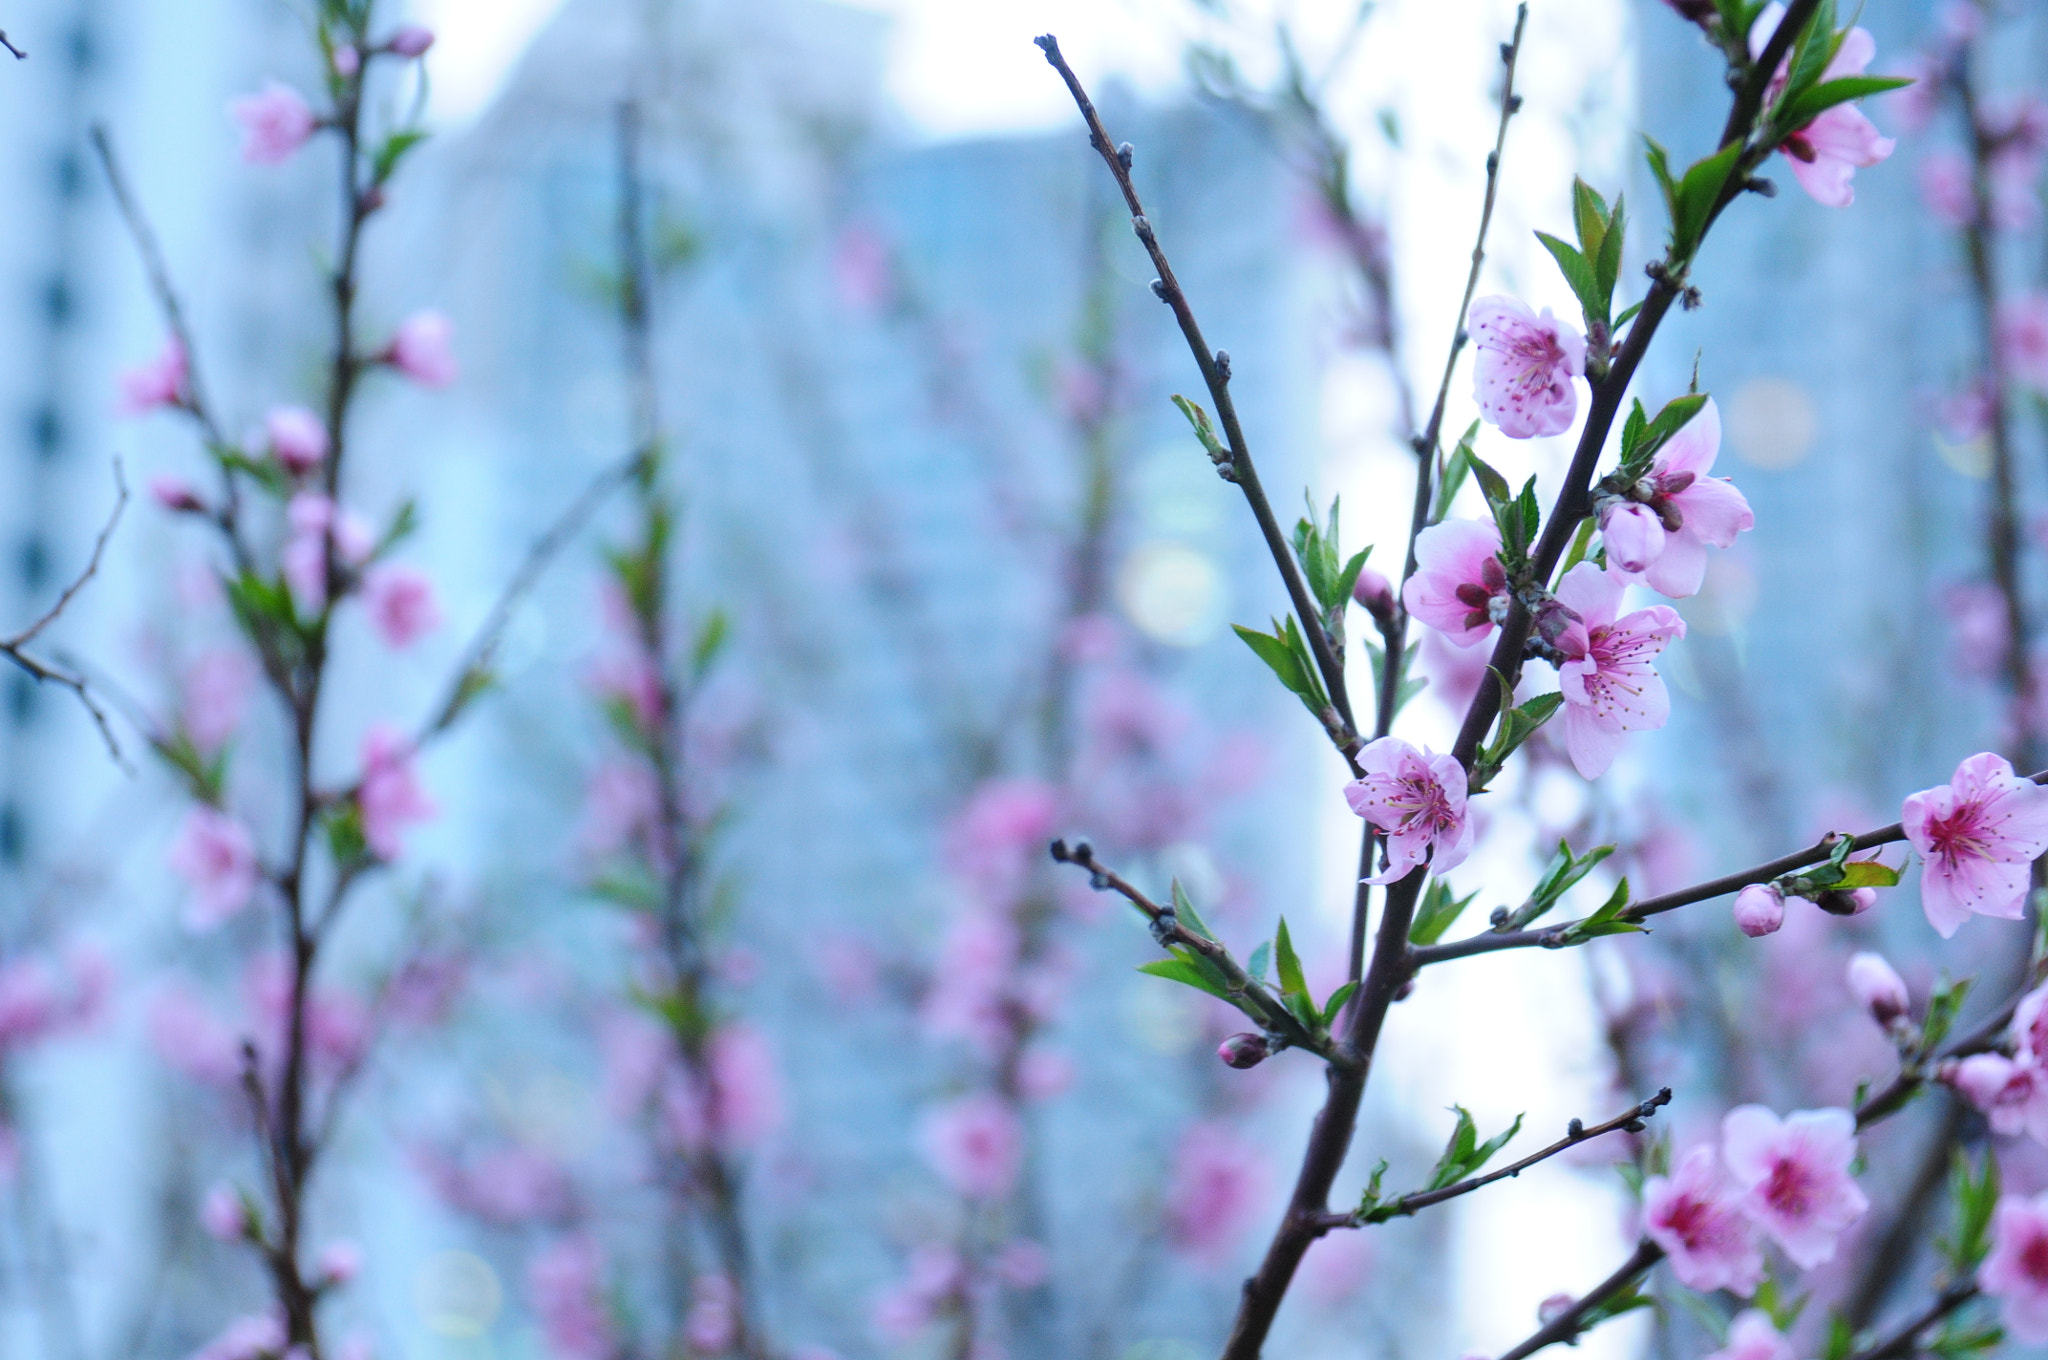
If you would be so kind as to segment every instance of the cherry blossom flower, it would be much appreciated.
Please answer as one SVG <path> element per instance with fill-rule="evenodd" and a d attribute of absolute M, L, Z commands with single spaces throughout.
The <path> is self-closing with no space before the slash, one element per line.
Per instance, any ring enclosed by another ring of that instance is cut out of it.
<path fill-rule="evenodd" d="M 154 359 L 122 374 L 119 380 L 120 398 L 116 413 L 125 416 L 138 416 L 160 408 L 171 408 L 183 405 L 188 400 L 189 360 L 183 345 L 175 335 L 166 338 L 163 348 Z"/>
<path fill-rule="evenodd" d="M 329 451 L 329 439 L 326 427 L 316 414 L 306 407 L 293 405 L 274 408 L 265 417 L 265 435 L 271 454 L 285 470 L 295 476 L 306 476 L 324 461 Z"/>
<path fill-rule="evenodd" d="M 1178 1148 L 1168 1190 L 1168 1227 L 1175 1246 L 1200 1260 L 1220 1261 L 1260 1209 L 1269 1177 L 1259 1150 L 1219 1123 L 1199 1122 L 1188 1127 Z"/>
<path fill-rule="evenodd" d="M 1463 767 L 1450 755 L 1436 755 L 1393 737 L 1381 737 L 1364 746 L 1357 758 L 1365 774 L 1345 787 L 1345 799 L 1355 814 L 1387 833 L 1385 842 L 1386 866 L 1377 874 L 1361 881 L 1372 884 L 1391 883 L 1427 861 L 1438 874 L 1460 865 L 1471 849 L 1472 827 L 1466 811 L 1467 786 Z"/>
<path fill-rule="evenodd" d="M 1020 891 L 1026 878 L 1044 856 L 1044 845 L 1059 822 L 1061 803 L 1059 791 L 1043 781 L 1027 778 L 989 780 L 976 788 L 946 830 L 944 852 L 948 868 L 988 902 L 1006 902 Z"/>
<path fill-rule="evenodd" d="M 196 513 L 205 511 L 206 505 L 192 485 L 184 479 L 168 475 L 157 475 L 149 480 L 149 490 L 152 497 L 163 509 L 175 513 Z"/>
<path fill-rule="evenodd" d="M 1723 1153 L 1727 1166 L 1744 1193 L 1740 1202 L 1744 1212 L 1800 1267 L 1808 1270 L 1834 1257 L 1838 1236 L 1864 1215 L 1870 1204 L 1848 1170 L 1856 1155 L 1855 1117 L 1843 1109 L 1798 1111 L 1782 1119 L 1762 1105 L 1744 1105 L 1730 1111 L 1723 1120 Z"/>
<path fill-rule="evenodd" d="M 1726 479 L 1708 477 L 1720 445 L 1721 425 L 1716 404 L 1711 399 L 1659 450 L 1648 473 L 1637 482 L 1636 493 L 1644 499 L 1612 502 L 1601 522 L 1610 565 L 1632 576 L 1640 574 L 1649 586 L 1672 599 L 1696 595 L 1705 575 L 1707 546 L 1730 548 L 1738 534 L 1753 527 L 1754 516 L 1744 496 Z"/>
<path fill-rule="evenodd" d="M 1391 619 L 1394 600 L 1393 586 L 1386 576 L 1368 566 L 1362 566 L 1351 591 L 1353 600 L 1377 620 Z"/>
<path fill-rule="evenodd" d="M 438 811 L 417 780 L 415 753 L 407 739 L 389 724 L 376 724 L 364 736 L 361 756 L 363 768 L 358 794 L 364 837 L 369 849 L 381 859 L 392 860 L 402 854 L 404 829 L 410 824 L 431 819 Z"/>
<path fill-rule="evenodd" d="M 257 94 L 236 99 L 229 106 L 230 114 L 243 128 L 244 140 L 241 152 L 244 159 L 252 164 L 277 165 L 289 160 L 313 135 L 320 124 L 312 109 L 295 89 L 272 79 Z"/>
<path fill-rule="evenodd" d="M 1759 1233 L 1738 1205 L 1734 1189 L 1711 1145 L 1696 1147 L 1685 1156 L 1670 1175 L 1651 1177 L 1644 1183 L 1644 1233 L 1667 1253 L 1675 1276 L 1689 1288 L 1704 1292 L 1724 1288 L 1747 1298 L 1763 1277 L 1764 1264 Z"/>
<path fill-rule="evenodd" d="M 364 579 L 365 600 L 373 626 L 387 646 L 402 650 L 441 625 L 442 619 L 430 579 L 416 569 L 394 564 L 385 564 L 372 569 Z"/>
<path fill-rule="evenodd" d="M 184 672 L 179 717 L 183 733 L 201 755 L 210 757 L 219 752 L 239 728 L 257 678 L 256 665 L 241 649 L 221 646 L 200 654 Z"/>
<path fill-rule="evenodd" d="M 300 491 L 287 502 L 286 515 L 290 536 L 280 552 L 280 569 L 299 609 L 311 614 L 325 607 L 328 596 L 328 546 L 331 537 L 334 554 L 346 563 L 358 566 L 369 559 L 375 547 L 374 531 L 360 515 L 338 507 L 330 497 L 315 491 Z"/>
<path fill-rule="evenodd" d="M 1498 527 L 1490 520 L 1448 520 L 1425 529 L 1415 538 L 1416 570 L 1402 587 L 1402 599 L 1409 612 L 1462 647 L 1471 647 L 1489 635 L 1505 611 L 1510 597 L 1507 577 L 1498 556 L 1501 546 Z"/>
<path fill-rule="evenodd" d="M 1960 762 L 1950 784 L 1914 793 L 1904 800 L 1902 819 L 1907 839 L 1924 860 L 1921 882 L 1922 905 L 1932 926 L 1946 939 L 1973 913 L 2006 919 L 2020 918 L 2029 882 L 2028 865 L 2048 849 L 2048 790 L 2015 775 L 2005 758 L 1982 752 Z"/>
<path fill-rule="evenodd" d="M 723 1274 L 708 1273 L 698 1276 L 692 1283 L 692 1305 L 684 1321 L 684 1336 L 692 1351 L 706 1355 L 722 1355 L 729 1351 L 737 1337 L 737 1293 L 730 1279 Z"/>
<path fill-rule="evenodd" d="M 1475 347 L 1475 397 L 1483 417 L 1513 439 L 1559 434 L 1569 428 L 1576 414 L 1577 396 L 1572 380 L 1584 374 L 1585 338 L 1547 308 L 1539 315 L 1515 298 L 1496 295 L 1474 301 L 1467 324 Z"/>
<path fill-rule="evenodd" d="M 386 46 L 389 51 L 403 58 L 414 59 L 424 55 L 435 43 L 435 34 L 430 28 L 416 24 L 406 24 L 397 29 L 388 40 Z"/>
<path fill-rule="evenodd" d="M 1562 720 L 1566 747 L 1575 768 L 1586 779 L 1598 778 L 1611 765 L 1627 732 L 1661 728 L 1669 717 L 1669 696 L 1664 684 L 1649 663 L 1673 639 L 1685 636 L 1685 622 L 1668 606 L 1654 606 L 1616 618 L 1623 591 L 1623 582 L 1583 561 L 1563 577 L 1556 594 L 1558 602 L 1578 616 L 1565 630 L 1556 644 L 1567 659 L 1558 669 L 1565 702 Z"/>
<path fill-rule="evenodd" d="M 2038 391 L 2048 391 L 2048 292 L 2033 290 L 2000 301 L 1996 310 L 1994 326 L 2000 364 L 2013 379 Z"/>
<path fill-rule="evenodd" d="M 335 48 L 332 57 L 332 65 L 334 72 L 345 80 L 354 78 L 361 71 L 362 59 L 360 51 L 352 44 L 342 44 Z"/>
<path fill-rule="evenodd" d="M 1753 884 L 1745 887 L 1737 894 L 1733 907 L 1735 921 L 1742 933 L 1751 938 L 1758 938 L 1775 933 L 1782 927 L 1785 917 L 1784 895 L 1771 884 Z"/>
<path fill-rule="evenodd" d="M 1962 153 L 1944 147 L 1931 152 L 1921 161 L 1918 173 L 1918 184 L 1923 204 L 1939 223 L 1954 229 L 1964 229 L 1976 220 L 1977 207 L 1971 166 Z"/>
<path fill-rule="evenodd" d="M 319 1278 L 331 1285 L 345 1285 L 354 1280 L 360 1273 L 363 1261 L 361 1249 L 355 1242 L 347 1240 L 337 1240 L 322 1246 L 315 1263 Z"/>
<path fill-rule="evenodd" d="M 1967 1099 L 1983 1115 L 1994 1132 L 2008 1137 L 2027 1132 L 2037 1141 L 2048 1143 L 2048 1073 L 2031 1061 L 2018 1061 L 1998 1053 L 1979 1053 L 1942 1067 L 1940 1078 Z"/>
<path fill-rule="evenodd" d="M 678 1078 L 665 1091 L 664 1111 L 672 1131 L 684 1147 L 702 1147 L 707 1138 L 729 1152 L 758 1146 L 780 1126 L 784 1109 L 776 1059 L 765 1037 L 749 1025 L 737 1021 L 723 1026 L 707 1041 L 704 1064 L 709 1085 L 708 1101 L 692 1086 Z"/>
<path fill-rule="evenodd" d="M 610 1317 L 603 1300 L 604 1262 L 595 1240 L 579 1232 L 559 1239 L 529 1263 L 527 1277 L 529 1301 L 549 1347 L 558 1360 L 607 1360 L 615 1354 L 616 1342 Z"/>
<path fill-rule="evenodd" d="M 240 1035 L 221 1020 L 187 987 L 175 984 L 159 993 L 150 1007 L 148 1029 L 152 1046 L 164 1062 L 200 1083 L 228 1090 L 240 1076 L 241 1067 Z"/>
<path fill-rule="evenodd" d="M 283 1322 L 276 1314 L 247 1315 L 235 1320 L 210 1342 L 191 1355 L 190 1360 L 265 1360 L 283 1353 L 287 1344 L 287 1333 Z"/>
<path fill-rule="evenodd" d="M 1860 1006 L 1872 1015 L 1879 1025 L 1887 1027 L 1910 1012 L 1910 997 L 1905 982 L 1882 955 L 1865 951 L 1853 955 L 1847 967 L 1847 985 Z"/>
<path fill-rule="evenodd" d="M 209 1236 L 223 1242 L 235 1242 L 247 1237 L 250 1226 L 245 1204 L 241 1195 L 234 1187 L 226 1183 L 217 1183 L 210 1187 L 202 1201 L 199 1214 L 201 1224 Z"/>
<path fill-rule="evenodd" d="M 2001 1301 L 2003 1326 L 2011 1339 L 2031 1346 L 2048 1342 L 2048 1191 L 2029 1198 L 2010 1194 L 2002 1197 L 1994 1212 L 1991 1228 L 1992 1246 L 1976 1277 L 1984 1293 Z"/>
<path fill-rule="evenodd" d="M 1992 583 L 1981 581 L 1958 581 L 1941 592 L 1941 609 L 1949 634 L 1948 659 L 1955 670 L 1966 677 L 1983 678 L 1997 674 L 2009 644 L 2009 618 L 2003 593 Z"/>
<path fill-rule="evenodd" d="M 601 859 L 647 837 L 657 825 L 660 812 L 659 780 L 651 767 L 641 760 L 612 760 L 598 767 L 591 775 L 586 786 L 584 819 L 581 836 L 584 851 Z"/>
<path fill-rule="evenodd" d="M 1458 646 L 1439 631 L 1431 628 L 1422 635 L 1419 651 L 1419 664 L 1430 685 L 1430 693 L 1454 715 L 1461 715 L 1468 709 L 1481 683 L 1492 683 L 1489 678 L 1490 656 L 1484 648 Z"/>
<path fill-rule="evenodd" d="M 253 833 L 238 817 L 203 804 L 189 811 L 184 826 L 169 853 L 169 866 L 193 887 L 193 899 L 185 914 L 186 925 L 197 932 L 212 929 L 239 913 L 252 899 L 260 877 Z"/>
<path fill-rule="evenodd" d="M 497 1149 L 471 1161 L 457 1163 L 430 1151 L 417 1152 L 413 1160 L 435 1194 L 449 1206 L 488 1223 L 510 1226 L 565 1222 L 573 1217 L 576 1207 L 574 1190 L 562 1163 L 543 1153 L 523 1146 Z"/>
<path fill-rule="evenodd" d="M 1825 206 L 1846 207 L 1854 202 L 1853 178 L 1855 170 L 1876 165 L 1891 155 L 1897 143 L 1883 136 L 1853 102 L 1835 105 L 1787 137 L 1777 150 L 1788 158 L 1793 175 L 1810 196 Z M 1875 55 L 1875 41 L 1867 30 L 1856 26 L 1843 35 L 1835 55 L 1821 77 L 1823 82 L 1863 74 Z M 1785 7 L 1774 0 L 1759 15 L 1748 33 L 1752 58 L 1761 56 L 1785 14 Z M 1782 65 L 1766 98 L 1775 100 L 1788 75 Z"/>
<path fill-rule="evenodd" d="M 1023 1129 L 1011 1107 L 992 1094 L 975 1092 L 929 1111 L 920 1124 L 921 1151 L 943 1180 L 958 1193 L 972 1200 L 993 1201 L 1008 1197 L 1022 1168 Z"/>
<path fill-rule="evenodd" d="M 1066 1054 L 1056 1049 L 1036 1045 L 1023 1053 L 1018 1061 L 1017 1082 L 1019 1094 L 1028 1100 L 1048 1100 L 1065 1093 L 1073 1084 L 1076 1074 L 1074 1061 Z"/>
<path fill-rule="evenodd" d="M 965 1266 L 957 1254 L 942 1246 L 924 1245 L 911 1252 L 904 1279 L 877 1298 L 873 1313 L 874 1328 L 887 1340 L 899 1344 L 912 1340 L 946 1308 L 957 1301 L 966 1283 Z"/>
<path fill-rule="evenodd" d="M 1707 1356 L 1704 1360 L 1796 1360 L 1797 1353 L 1787 1337 L 1779 1332 L 1770 1315 L 1760 1309 L 1752 1308 L 1739 1313 L 1730 1324 L 1727 1343 L 1723 1348 Z"/>
<path fill-rule="evenodd" d="M 407 377 L 427 388 L 440 388 L 452 384 L 460 374 L 452 352 L 452 324 L 445 314 L 435 310 L 423 310 L 408 317 L 398 326 L 384 355 L 385 361 Z"/>

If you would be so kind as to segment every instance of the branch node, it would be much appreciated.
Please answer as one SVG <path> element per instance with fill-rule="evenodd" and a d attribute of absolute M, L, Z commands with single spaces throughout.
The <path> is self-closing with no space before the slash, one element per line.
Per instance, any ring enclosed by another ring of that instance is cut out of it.
<path fill-rule="evenodd" d="M 1231 358 L 1227 350 L 1219 349 L 1215 352 L 1215 361 L 1220 377 L 1227 382 L 1232 376 Z"/>
<path fill-rule="evenodd" d="M 25 51 L 17 47 L 8 38 L 4 31 L 0 31 L 0 47 L 3 47 L 18 60 L 25 60 L 28 55 Z"/>
<path fill-rule="evenodd" d="M 1118 145 L 1116 153 L 1117 161 L 1124 171 L 1128 172 L 1133 168 L 1134 154 L 1134 148 L 1130 142 L 1124 142 Z"/>
<path fill-rule="evenodd" d="M 1150 287 L 1155 296 L 1162 302 L 1171 303 L 1163 279 L 1156 278 L 1151 281 Z"/>

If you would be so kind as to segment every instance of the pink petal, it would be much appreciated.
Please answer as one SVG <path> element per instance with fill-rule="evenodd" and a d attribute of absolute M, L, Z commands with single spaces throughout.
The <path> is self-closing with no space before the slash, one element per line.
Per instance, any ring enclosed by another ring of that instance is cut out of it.
<path fill-rule="evenodd" d="M 1722 479 L 1702 478 L 1670 498 L 1682 514 L 1684 522 L 1682 533 L 1721 548 L 1731 547 L 1738 534 L 1754 527 L 1754 514 L 1745 497 L 1732 483 Z"/>
<path fill-rule="evenodd" d="M 1840 46 L 1823 75 L 1823 81 L 1830 81 L 1846 76 L 1863 74 L 1875 56 L 1876 46 L 1874 38 L 1868 30 L 1859 26 L 1850 29 L 1844 36 Z"/>
<path fill-rule="evenodd" d="M 1592 713 L 1590 708 L 1577 704 L 1568 704 L 1562 716 L 1567 750 L 1575 768 L 1581 776 L 1589 780 L 1596 779 L 1606 772 L 1620 751 L 1626 735 L 1622 731 L 1604 726 Z"/>
<path fill-rule="evenodd" d="M 1588 628 L 1613 621 L 1623 593 L 1623 583 L 1589 562 L 1581 562 L 1565 575 L 1555 591 L 1558 601 L 1579 615 Z"/>
<path fill-rule="evenodd" d="M 1764 1180 L 1769 1174 L 1776 1144 L 1783 1131 L 1783 1124 L 1771 1110 L 1761 1105 L 1749 1104 L 1730 1110 L 1724 1118 L 1722 1126 L 1722 1155 L 1724 1161 L 1739 1183 L 1747 1187 Z"/>
<path fill-rule="evenodd" d="M 1644 573 L 1644 580 L 1652 588 L 1671 599 L 1683 599 L 1697 594 L 1703 583 L 1707 561 L 1705 544 L 1690 534 L 1682 532 L 1669 537 L 1663 551 Z"/>
<path fill-rule="evenodd" d="M 1823 155 L 1810 162 L 1787 157 L 1793 175 L 1810 197 L 1824 206 L 1846 208 L 1854 203 L 1853 177 L 1855 166 L 1845 160 Z"/>
<path fill-rule="evenodd" d="M 1710 396 L 1701 408 L 1660 450 L 1655 460 L 1656 469 L 1664 473 L 1691 472 L 1702 478 L 1711 469 L 1717 456 L 1722 430 L 1717 405 Z"/>

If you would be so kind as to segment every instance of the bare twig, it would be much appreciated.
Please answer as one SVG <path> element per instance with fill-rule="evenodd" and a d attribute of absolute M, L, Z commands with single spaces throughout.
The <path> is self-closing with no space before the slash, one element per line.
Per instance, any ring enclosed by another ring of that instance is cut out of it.
<path fill-rule="evenodd" d="M 1355 1213 L 1327 1215 L 1323 1223 L 1330 1228 L 1351 1228 L 1396 1217 L 1409 1217 L 1420 1210 L 1473 1192 L 1501 1180 L 1518 1177 L 1522 1171 L 1580 1144 L 1616 1131 L 1643 1132 L 1645 1122 L 1672 1099 L 1672 1089 L 1664 1086 L 1657 1094 L 1602 1124 L 1586 1127 L 1578 1119 L 1571 1120 L 1564 1138 L 1516 1162 L 1440 1189 L 1408 1193 L 1377 1207 L 1368 1218 Z"/>
<path fill-rule="evenodd" d="M 1583 1329 L 1584 1320 L 1599 1307 L 1627 1291 L 1666 1254 L 1662 1249 L 1647 1239 L 1642 1239 L 1629 1259 L 1609 1277 L 1524 1341 L 1502 1355 L 1497 1360 L 1521 1360 L 1551 1345 L 1574 1340 Z"/>
<path fill-rule="evenodd" d="M 0 31 L 0 47 L 3 47 L 18 60 L 25 60 L 28 55 L 25 51 L 19 48 L 10 40 L 4 31 Z"/>
<path fill-rule="evenodd" d="M 1852 1353 L 1850 1360 L 1903 1360 L 1917 1351 L 1920 1335 L 1979 1296 L 1982 1291 L 1975 1282 L 1958 1282 L 1945 1288 L 1926 1309 L 1883 1340 L 1866 1349 Z"/>
<path fill-rule="evenodd" d="M 1131 214 L 1133 228 L 1159 275 L 1153 286 L 1156 294 L 1171 307 L 1198 366 L 1227 440 L 1230 479 L 1236 482 L 1252 510 L 1287 591 L 1342 727 L 1331 734 L 1356 773 L 1355 752 L 1361 744 L 1346 687 L 1342 661 L 1320 619 L 1320 615 L 1255 470 L 1229 388 L 1230 373 L 1228 355 L 1210 349 L 1143 208 L 1131 177 L 1129 150 L 1113 144 L 1091 100 L 1061 53 L 1056 39 L 1048 33 L 1035 41 L 1066 84 L 1089 129 L 1090 142 L 1108 166 Z"/>

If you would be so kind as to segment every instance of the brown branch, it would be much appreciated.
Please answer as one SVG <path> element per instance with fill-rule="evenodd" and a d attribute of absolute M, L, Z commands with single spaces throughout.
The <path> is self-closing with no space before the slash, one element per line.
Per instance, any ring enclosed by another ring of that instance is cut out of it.
<path fill-rule="evenodd" d="M 0 31 L 0 47 L 3 47 L 18 60 L 25 60 L 28 55 L 25 50 L 20 49 L 10 40 L 4 31 Z"/>
<path fill-rule="evenodd" d="M 1159 273 L 1152 290 L 1171 307 L 1201 373 L 1227 441 L 1229 479 L 1238 485 L 1250 506 L 1287 591 L 1342 727 L 1330 734 L 1356 773 L 1360 773 L 1353 756 L 1361 743 L 1348 695 L 1343 667 L 1256 472 L 1229 388 L 1230 370 L 1227 353 L 1211 350 L 1145 212 L 1132 180 L 1129 147 L 1113 144 L 1097 111 L 1050 33 L 1034 40 L 1065 83 L 1090 131 L 1090 142 L 1110 170 L 1130 212 L 1133 228 Z"/>
<path fill-rule="evenodd" d="M 1848 1360 L 1904 1360 L 1915 1353 L 1920 1335 L 1979 1296 L 1982 1291 L 1974 1281 L 1953 1283 L 1941 1292 L 1928 1308 L 1879 1343 L 1851 1355 Z"/>
<path fill-rule="evenodd" d="M 1571 1341 L 1583 1330 L 1582 1321 L 1588 1314 L 1627 1290 L 1665 1255 L 1663 1249 L 1647 1239 L 1642 1239 L 1628 1260 L 1609 1277 L 1524 1341 L 1502 1355 L 1497 1360 L 1521 1360 L 1551 1345 Z"/>
<path fill-rule="evenodd" d="M 1571 1120 L 1564 1138 L 1516 1162 L 1487 1173 L 1439 1189 L 1408 1193 L 1373 1209 L 1369 1214 L 1350 1213 L 1328 1215 L 1323 1222 L 1327 1228 L 1352 1228 L 1412 1215 L 1420 1210 L 1473 1192 L 1504 1179 L 1517 1178 L 1522 1171 L 1578 1145 L 1616 1131 L 1643 1132 L 1645 1122 L 1672 1099 L 1672 1090 L 1665 1086 L 1655 1095 L 1602 1124 L 1586 1127 L 1578 1119 Z"/>

